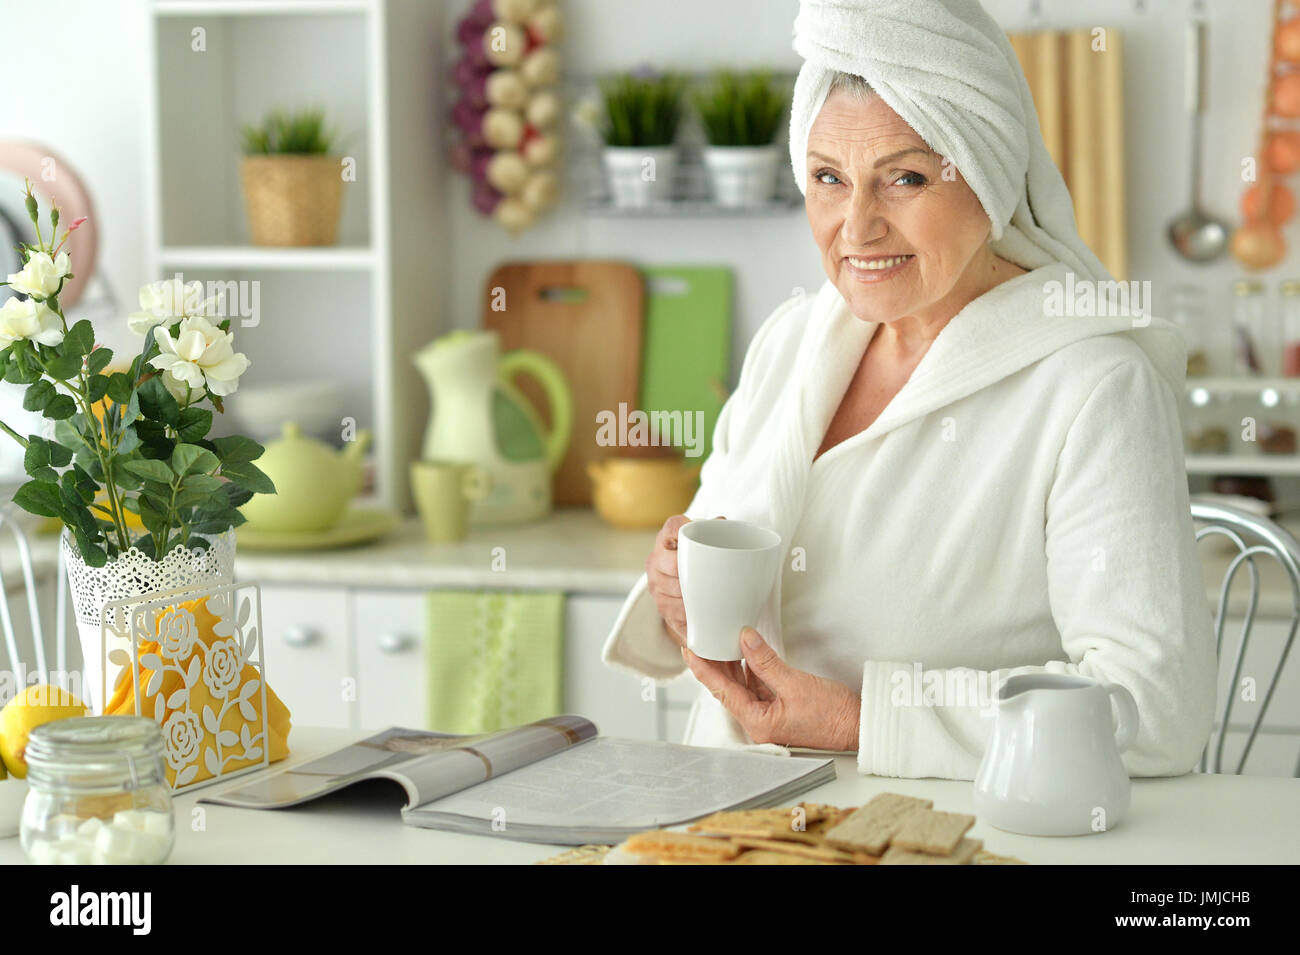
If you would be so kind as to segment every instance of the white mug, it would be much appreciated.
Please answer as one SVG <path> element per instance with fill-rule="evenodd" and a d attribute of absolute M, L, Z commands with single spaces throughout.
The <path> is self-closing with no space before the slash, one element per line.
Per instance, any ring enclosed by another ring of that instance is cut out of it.
<path fill-rule="evenodd" d="M 742 628 L 754 626 L 773 586 L 782 556 L 780 535 L 769 529 L 742 521 L 715 519 L 692 521 L 681 527 L 678 536 L 677 554 L 679 579 L 687 622 L 687 647 L 701 658 L 718 661 L 743 660 L 740 639 Z"/>

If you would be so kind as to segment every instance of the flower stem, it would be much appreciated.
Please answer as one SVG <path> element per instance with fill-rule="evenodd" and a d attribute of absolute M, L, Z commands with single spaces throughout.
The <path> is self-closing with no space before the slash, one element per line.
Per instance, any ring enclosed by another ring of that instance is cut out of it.
<path fill-rule="evenodd" d="M 28 447 L 29 441 L 20 435 L 4 422 L 0 420 L 0 428 L 9 435 L 23 447 Z"/>

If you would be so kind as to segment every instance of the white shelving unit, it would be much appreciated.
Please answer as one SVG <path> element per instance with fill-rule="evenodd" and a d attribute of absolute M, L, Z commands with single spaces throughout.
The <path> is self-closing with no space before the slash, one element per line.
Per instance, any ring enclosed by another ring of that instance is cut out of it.
<path fill-rule="evenodd" d="M 237 345 L 253 362 L 243 382 L 249 387 L 325 377 L 342 384 L 346 415 L 374 433 L 375 495 L 379 503 L 410 510 L 406 465 L 417 454 L 428 405 L 425 390 L 409 356 L 449 326 L 440 313 L 446 237 L 439 232 L 445 152 L 440 91 L 448 68 L 441 58 L 445 26 L 443 4 L 405 0 L 153 0 L 147 7 L 151 73 L 147 116 L 148 268 L 159 279 L 180 273 L 185 280 L 258 282 L 260 306 L 256 325 L 235 328 Z M 264 248 L 249 243 L 239 171 L 240 128 L 278 107 L 296 108 L 319 105 L 343 137 L 341 154 L 355 159 L 356 181 L 345 181 L 338 245 L 318 248 Z"/>
<path fill-rule="evenodd" d="M 1286 377 L 1206 376 L 1188 378 L 1186 382 L 1187 405 L 1196 413 L 1219 402 L 1232 402 L 1243 415 L 1248 413 L 1257 416 L 1261 422 L 1265 420 L 1282 422 L 1300 432 L 1300 378 Z M 1300 454 L 1283 454 L 1265 453 L 1256 446 L 1249 450 L 1219 454 L 1191 453 L 1185 457 L 1188 474 L 1300 476 Z"/>

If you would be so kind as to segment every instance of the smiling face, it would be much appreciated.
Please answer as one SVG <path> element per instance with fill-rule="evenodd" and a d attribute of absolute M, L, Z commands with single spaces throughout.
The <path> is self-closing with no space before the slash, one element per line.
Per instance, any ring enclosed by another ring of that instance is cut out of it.
<path fill-rule="evenodd" d="M 830 93 L 810 129 L 807 162 L 806 212 L 827 273 L 857 318 L 888 323 L 904 317 L 943 322 L 984 291 L 995 258 L 987 241 L 992 226 L 978 198 L 953 166 L 945 176 L 943 160 L 876 94 L 864 100 L 839 88 Z"/>

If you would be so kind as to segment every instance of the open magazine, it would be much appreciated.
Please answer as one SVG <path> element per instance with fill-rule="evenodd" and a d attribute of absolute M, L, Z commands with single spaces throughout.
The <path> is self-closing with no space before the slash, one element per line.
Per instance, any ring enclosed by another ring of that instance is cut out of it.
<path fill-rule="evenodd" d="M 788 756 L 598 736 L 595 725 L 580 716 L 564 715 L 481 736 L 459 736 L 393 727 L 327 755 L 199 801 L 244 808 L 277 809 L 302 804 L 364 780 L 388 779 L 402 785 L 409 800 L 401 812 L 406 823 L 423 827 L 556 844 L 617 843 L 635 832 L 685 823 L 717 811 L 780 805 L 795 795 L 836 778 L 832 759 Z"/>

